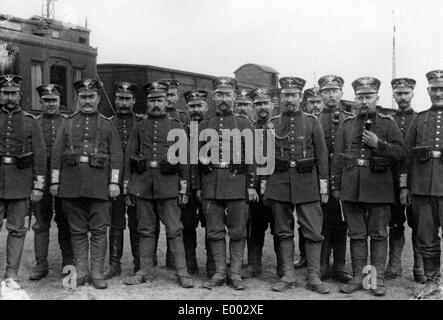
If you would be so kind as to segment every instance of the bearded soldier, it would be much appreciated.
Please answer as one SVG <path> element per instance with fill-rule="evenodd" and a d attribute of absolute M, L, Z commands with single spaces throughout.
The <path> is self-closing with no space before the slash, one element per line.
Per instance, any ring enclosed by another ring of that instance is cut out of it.
<path fill-rule="evenodd" d="M 250 96 L 248 91 L 244 89 L 241 89 L 236 91 L 236 97 L 234 107 L 234 112 L 237 116 L 241 116 L 246 118 L 247 119 L 252 123 L 250 124 L 254 124 L 254 120 L 251 118 L 252 104 L 253 104 Z"/>
<path fill-rule="evenodd" d="M 21 109 L 22 92 L 21 87 L 22 77 L 17 75 L 2 75 L 0 79 L 0 129 L 0 159 L 1 163 L 0 170 L 0 228 L 6 218 L 6 228 L 8 232 L 6 243 L 6 267 L 5 278 L 8 283 L 12 280 L 17 281 L 20 263 L 27 230 L 25 226 L 25 218 L 29 213 L 30 200 L 35 203 L 42 199 L 45 185 L 45 177 L 47 172 L 45 147 L 41 128 L 37 120 L 30 114 Z"/>
<path fill-rule="evenodd" d="M 339 128 L 335 142 L 335 149 L 331 172 L 332 186 L 334 197 L 342 201 L 344 214 L 347 224 L 350 243 L 353 278 L 339 290 L 344 293 L 351 293 L 363 289 L 363 268 L 367 265 L 368 247 L 367 237 L 370 236 L 370 252 L 371 264 L 377 280 L 370 289 L 371 293 L 377 296 L 382 296 L 386 294 L 386 287 L 384 281 L 384 272 L 387 254 L 387 228 L 390 218 L 390 204 L 394 202 L 394 194 L 392 173 L 391 168 L 393 161 L 401 161 L 404 157 L 403 139 L 400 130 L 392 117 L 376 112 L 380 82 L 377 78 L 370 77 L 362 77 L 352 83 L 359 108 L 359 115 L 347 118 Z"/>
<path fill-rule="evenodd" d="M 75 82 L 76 98 L 79 111 L 70 116 L 63 124 L 57 135 L 51 160 L 51 194 L 62 198 L 64 211 L 70 227 L 72 244 L 77 274 L 77 286 L 84 286 L 89 276 L 88 256 L 90 251 L 90 279 L 93 286 L 97 289 L 107 289 L 107 284 L 104 278 L 103 270 L 107 244 L 107 231 L 110 221 L 110 203 L 109 199 L 118 197 L 120 193 L 119 183 L 123 164 L 123 155 L 120 140 L 117 132 L 110 120 L 97 111 L 100 98 L 98 94 L 99 84 L 96 80 L 86 79 Z"/>
<path fill-rule="evenodd" d="M 264 196 L 269 200 L 274 222 L 274 237 L 278 242 L 278 259 L 281 264 L 282 277 L 273 287 L 273 291 L 283 291 L 291 287 L 295 283 L 294 258 L 294 218 L 293 214 L 294 208 L 305 239 L 305 247 L 308 271 L 307 288 L 324 295 L 330 291 L 320 279 L 320 257 L 323 238 L 321 232 L 323 217 L 320 202 L 326 203 L 328 199 L 328 155 L 323 130 L 320 122 L 315 116 L 301 112 L 300 103 L 302 99 L 302 91 L 306 81 L 296 77 L 285 77 L 280 79 L 281 90 L 282 114 L 272 118 L 268 122 L 267 127 L 273 131 L 275 136 L 275 172 L 269 176 Z"/>
<path fill-rule="evenodd" d="M 47 276 L 48 272 L 48 261 L 47 261 L 49 241 L 50 237 L 49 233 L 53 211 L 55 212 L 55 220 L 58 230 L 58 241 L 62 256 L 62 267 L 74 264 L 69 225 L 64 214 L 62 206 L 62 199 L 52 196 L 47 188 L 44 193 L 43 199 L 32 207 L 37 221 L 32 227 L 34 231 L 34 249 L 36 261 L 36 266 L 34 267 L 30 276 L 30 280 L 39 280 Z M 46 84 L 40 86 L 36 89 L 40 97 L 40 101 L 43 108 L 43 113 L 39 117 L 40 124 L 42 128 L 46 149 L 47 157 L 47 165 L 50 166 L 50 159 L 52 147 L 55 142 L 57 132 L 67 116 L 60 113 L 60 96 L 63 88 L 54 84 Z M 49 174 L 46 181 L 50 181 Z"/>

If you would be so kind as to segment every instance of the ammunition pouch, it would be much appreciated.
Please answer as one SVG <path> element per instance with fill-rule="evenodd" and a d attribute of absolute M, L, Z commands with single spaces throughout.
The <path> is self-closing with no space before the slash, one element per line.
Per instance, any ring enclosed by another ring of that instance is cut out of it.
<path fill-rule="evenodd" d="M 419 162 L 426 162 L 430 160 L 430 155 L 431 147 L 427 146 L 421 146 L 419 147 L 413 147 L 412 150 L 413 153 L 416 158 Z"/>
<path fill-rule="evenodd" d="M 300 159 L 296 161 L 297 165 L 297 169 L 298 173 L 305 173 L 312 172 L 315 162 L 315 158 L 311 157 L 307 158 Z"/>
<path fill-rule="evenodd" d="M 288 170 L 289 170 L 289 165 L 288 161 L 283 159 L 275 158 L 275 172 L 284 172 Z"/>
<path fill-rule="evenodd" d="M 64 151 L 62 154 L 62 163 L 68 166 L 74 166 L 78 165 L 79 162 L 77 153 L 72 151 Z"/>
<path fill-rule="evenodd" d="M 19 169 L 23 169 L 28 168 L 32 166 L 34 162 L 34 152 L 30 152 L 16 156 L 16 164 Z"/>
<path fill-rule="evenodd" d="M 109 155 L 101 153 L 92 153 L 89 158 L 90 164 L 91 167 L 98 168 L 103 168 L 107 166 L 108 158 L 109 160 Z"/>
<path fill-rule="evenodd" d="M 171 175 L 179 173 L 180 169 L 180 164 L 178 164 L 178 163 L 174 165 L 170 163 L 170 162 L 166 160 L 162 160 L 160 164 L 160 169 L 162 174 L 169 175 Z"/>
<path fill-rule="evenodd" d="M 135 172 L 140 174 L 146 171 L 147 167 L 147 159 L 146 157 L 134 156 L 136 157 L 132 156 L 130 158 L 130 167 L 132 172 Z"/>
<path fill-rule="evenodd" d="M 383 172 L 387 170 L 391 165 L 391 160 L 390 158 L 382 157 L 371 157 L 369 161 L 369 165 L 371 170 L 377 172 Z"/>
<path fill-rule="evenodd" d="M 354 155 L 350 155 L 345 153 L 340 153 L 338 156 L 338 158 L 341 164 L 344 168 L 351 169 L 356 166 L 356 158 Z"/>

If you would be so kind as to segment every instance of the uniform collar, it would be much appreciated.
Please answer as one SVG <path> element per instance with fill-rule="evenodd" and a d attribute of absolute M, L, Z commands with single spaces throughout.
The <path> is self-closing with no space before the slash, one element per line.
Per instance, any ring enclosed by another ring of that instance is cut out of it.
<path fill-rule="evenodd" d="M 338 106 L 330 107 L 326 106 L 324 107 L 322 112 L 325 113 L 332 113 L 336 111 L 337 109 L 338 111 Z"/>
<path fill-rule="evenodd" d="M 98 111 L 97 110 L 91 113 L 85 113 L 81 110 L 80 109 L 78 113 L 83 116 L 85 117 L 89 117 L 94 116 L 98 114 Z"/>
<path fill-rule="evenodd" d="M 372 119 L 372 120 L 376 118 L 377 112 L 372 112 L 374 113 L 369 113 L 368 115 L 368 119 Z M 362 114 L 358 114 L 358 118 L 361 119 L 365 119 L 366 117 L 366 116 Z"/>
<path fill-rule="evenodd" d="M 299 111 L 287 112 L 289 111 L 284 111 L 282 115 L 286 117 L 292 117 L 301 115 L 301 109 L 297 110 Z"/>
<path fill-rule="evenodd" d="M 414 110 L 413 111 L 412 107 L 410 107 L 406 110 L 398 110 L 395 114 L 399 116 L 401 116 L 413 114 Z"/>
<path fill-rule="evenodd" d="M 443 107 L 436 106 L 432 105 L 431 108 L 431 110 L 443 110 Z"/>
<path fill-rule="evenodd" d="M 148 114 L 148 118 L 153 119 L 165 119 L 169 116 L 168 115 L 166 112 L 165 114 L 163 114 L 159 116 L 153 116 L 152 114 Z"/>
<path fill-rule="evenodd" d="M 128 112 L 130 113 L 124 113 L 126 114 L 121 113 L 117 113 L 116 116 L 118 118 L 132 118 L 133 116 L 133 112 Z"/>
<path fill-rule="evenodd" d="M 16 113 L 20 111 L 21 111 L 21 107 L 18 105 L 17 107 L 12 110 L 7 109 L 4 105 L 2 108 L 2 112 L 3 111 L 7 113 Z"/>
<path fill-rule="evenodd" d="M 231 110 L 229 110 L 225 112 L 216 111 L 216 115 L 220 117 L 224 117 L 229 116 L 233 114 L 233 111 Z"/>

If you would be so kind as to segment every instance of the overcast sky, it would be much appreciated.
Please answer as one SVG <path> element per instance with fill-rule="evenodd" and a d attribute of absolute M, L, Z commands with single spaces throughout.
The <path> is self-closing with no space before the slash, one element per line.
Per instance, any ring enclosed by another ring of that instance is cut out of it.
<path fill-rule="evenodd" d="M 407 76 L 417 80 L 415 107 L 419 111 L 429 107 L 429 99 L 426 92 L 426 72 L 443 67 L 443 0 L 374 0 L 368 1 L 346 0 L 308 0 L 304 1 L 284 0 L 137 0 L 127 1 L 105 0 L 57 0 L 56 5 L 56 18 L 81 25 L 88 19 L 88 26 L 92 31 L 90 44 L 98 49 L 98 63 L 125 63 L 144 64 L 214 75 L 232 75 L 237 68 L 246 63 L 256 63 L 270 66 L 279 71 L 280 77 L 290 75 L 301 77 L 307 80 L 307 87 L 313 87 L 315 70 L 317 77 L 330 73 L 341 75 L 345 80 L 345 98 L 353 99 L 351 82 L 361 76 L 373 76 L 382 80 L 380 105 L 391 107 L 392 46 L 393 22 L 392 10 L 394 9 L 397 28 L 397 76 Z M 24 18 L 41 13 L 41 0 L 1 0 L 0 12 Z"/>

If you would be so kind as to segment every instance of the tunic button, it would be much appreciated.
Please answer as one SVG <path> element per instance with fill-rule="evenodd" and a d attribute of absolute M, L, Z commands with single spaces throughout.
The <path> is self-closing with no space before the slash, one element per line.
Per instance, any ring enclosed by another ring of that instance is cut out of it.
<path fill-rule="evenodd" d="M 85 145 L 85 148 L 88 148 L 88 145 Z"/>
<path fill-rule="evenodd" d="M 436 132 L 436 134 L 440 134 L 440 132 Z"/>
<path fill-rule="evenodd" d="M 291 118 L 291 121 L 294 121 L 294 118 Z"/>
<path fill-rule="evenodd" d="M 437 138 L 436 137 L 436 141 L 439 141 L 441 139 Z"/>

